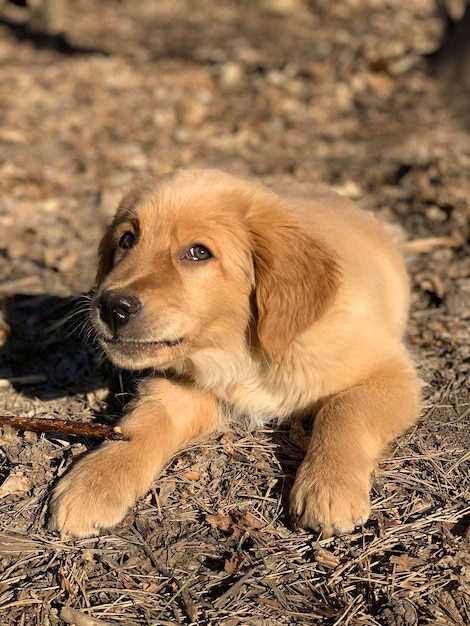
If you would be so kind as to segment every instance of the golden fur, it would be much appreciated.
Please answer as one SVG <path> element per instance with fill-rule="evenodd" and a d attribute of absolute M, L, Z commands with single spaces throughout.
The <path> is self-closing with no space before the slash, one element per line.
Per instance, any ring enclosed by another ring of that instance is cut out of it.
<path fill-rule="evenodd" d="M 222 428 L 231 420 L 247 414 L 254 427 L 295 415 L 316 414 L 310 446 L 299 469 L 291 495 L 291 512 L 304 525 L 328 533 L 350 531 L 368 518 L 371 471 L 389 442 L 417 420 L 418 411 L 418 380 L 402 340 L 408 312 L 408 281 L 403 259 L 376 219 L 348 200 L 324 188 L 311 185 L 278 195 L 262 186 L 211 170 L 190 170 L 136 183 L 124 198 L 101 244 L 96 290 L 91 309 L 91 319 L 99 341 L 111 360 L 119 367 L 138 370 L 151 367 L 156 373 L 142 381 L 137 397 L 120 424 L 131 441 L 106 442 L 83 458 L 59 481 L 51 500 L 51 522 L 65 536 L 87 536 L 119 523 L 136 498 L 146 492 L 164 463 L 188 442 Z"/>

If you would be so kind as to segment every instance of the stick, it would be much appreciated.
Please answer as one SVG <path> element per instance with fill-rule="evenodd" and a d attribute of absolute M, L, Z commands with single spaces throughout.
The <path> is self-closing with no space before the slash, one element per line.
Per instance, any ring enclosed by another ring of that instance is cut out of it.
<path fill-rule="evenodd" d="M 60 612 L 60 616 L 61 620 L 68 624 L 75 626 L 104 626 L 109 625 L 109 622 L 106 622 L 100 619 L 94 618 L 80 611 L 74 609 L 69 606 L 63 606 Z"/>
<path fill-rule="evenodd" d="M 402 242 L 399 246 L 403 254 L 416 254 L 427 253 L 437 248 L 456 248 L 463 245 L 464 239 L 457 236 L 439 236 L 437 237 L 430 237 L 407 241 Z"/>
<path fill-rule="evenodd" d="M 111 440 L 127 440 L 129 439 L 122 431 L 120 427 L 94 423 L 89 423 L 75 422 L 70 420 L 35 418 L 25 418 L 10 416 L 0 416 L 0 426 L 6 425 L 16 429 L 38 432 L 50 432 L 68 434 L 94 438 L 101 438 Z"/>

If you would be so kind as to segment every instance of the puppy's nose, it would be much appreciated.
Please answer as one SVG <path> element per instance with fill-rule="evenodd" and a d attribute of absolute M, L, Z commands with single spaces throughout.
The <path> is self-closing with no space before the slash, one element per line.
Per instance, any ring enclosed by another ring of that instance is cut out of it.
<path fill-rule="evenodd" d="M 130 294 L 122 292 L 110 290 L 105 290 L 101 295 L 98 302 L 98 309 L 101 320 L 116 334 L 119 328 L 127 324 L 131 318 L 136 316 L 142 308 L 142 303 L 138 298 Z"/>

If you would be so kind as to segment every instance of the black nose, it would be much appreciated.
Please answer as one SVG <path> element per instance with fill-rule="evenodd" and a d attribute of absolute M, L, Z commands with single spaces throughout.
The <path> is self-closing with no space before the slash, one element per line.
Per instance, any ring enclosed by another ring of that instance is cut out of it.
<path fill-rule="evenodd" d="M 98 309 L 101 320 L 116 334 L 119 328 L 127 324 L 130 319 L 138 314 L 142 307 L 141 301 L 133 295 L 117 291 L 109 290 L 105 290 L 101 295 L 98 302 Z"/>

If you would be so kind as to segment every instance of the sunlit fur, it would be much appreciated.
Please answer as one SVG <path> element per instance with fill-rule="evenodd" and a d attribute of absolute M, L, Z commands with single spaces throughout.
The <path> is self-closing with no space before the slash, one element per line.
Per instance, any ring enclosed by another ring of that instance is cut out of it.
<path fill-rule="evenodd" d="M 254 427 L 295 415 L 317 413 L 309 449 L 298 472 L 291 496 L 291 513 L 305 526 L 324 530 L 324 534 L 349 531 L 368 518 L 370 474 L 387 444 L 416 420 L 418 413 L 418 382 L 402 340 L 408 309 L 408 280 L 402 258 L 374 217 L 326 188 L 314 186 L 285 188 L 281 196 L 262 186 L 210 170 L 191 170 L 136 182 L 124 197 L 101 243 L 97 282 L 89 314 L 97 339 L 115 365 L 129 369 L 152 368 L 156 373 L 142 382 L 139 394 L 120 424 L 131 441 L 106 443 L 74 465 L 55 489 L 51 506 L 52 524 L 66 535 L 85 536 L 118 523 L 136 498 L 145 492 L 168 457 L 193 439 L 227 426 L 229 421 L 247 415 Z M 110 327 L 99 311 L 104 291 L 130 294 L 142 304 L 138 312 L 117 329 Z M 184 253 L 194 245 L 204 245 L 213 255 L 208 261 L 186 261 Z M 132 232 L 136 243 L 130 247 L 119 244 L 124 233 Z"/>

